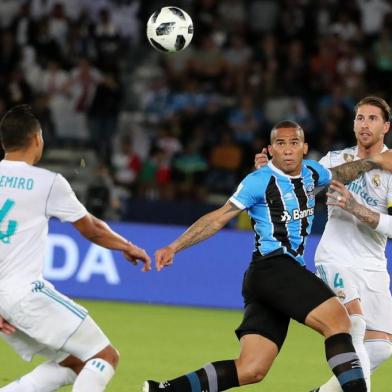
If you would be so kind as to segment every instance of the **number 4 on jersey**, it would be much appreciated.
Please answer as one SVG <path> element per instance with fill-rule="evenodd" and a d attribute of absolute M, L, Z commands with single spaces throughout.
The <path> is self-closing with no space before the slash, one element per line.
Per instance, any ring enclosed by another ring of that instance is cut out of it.
<path fill-rule="evenodd" d="M 344 285 L 343 280 L 340 276 L 340 273 L 336 273 L 334 279 L 334 288 L 344 288 Z"/>
<path fill-rule="evenodd" d="M 1 226 L 0 235 L 0 239 L 3 243 L 8 244 L 10 243 L 10 237 L 15 234 L 17 226 L 17 222 L 13 220 L 9 220 L 8 223 L 7 231 L 3 233 L 3 223 L 7 215 L 8 214 L 15 203 L 12 199 L 7 199 L 0 210 L 0 228 Z"/>

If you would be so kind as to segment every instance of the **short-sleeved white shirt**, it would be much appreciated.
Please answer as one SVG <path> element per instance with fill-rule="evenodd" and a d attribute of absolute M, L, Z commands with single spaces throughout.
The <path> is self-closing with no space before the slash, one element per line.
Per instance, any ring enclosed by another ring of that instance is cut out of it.
<path fill-rule="evenodd" d="M 85 216 L 87 212 L 85 208 L 78 200 L 69 184 L 63 176 L 50 171 L 32 166 L 24 162 L 3 160 L 0 164 L 0 299 L 8 300 L 20 298 L 30 287 L 31 282 L 42 279 L 48 229 L 48 222 L 51 217 L 55 217 L 63 221 L 74 222 Z"/>
<path fill-rule="evenodd" d="M 335 263 L 352 267 L 377 271 L 385 271 L 387 267 L 385 251 L 387 236 L 379 233 L 367 225 L 361 222 L 351 214 L 338 207 L 328 206 L 328 220 L 323 234 L 316 251 L 315 258 L 315 263 Z M 384 214 L 388 214 L 388 207 L 392 206 L 392 174 L 381 170 L 372 170 L 346 185 L 357 201 L 371 210 Z M 343 150 L 330 152 L 320 160 L 321 164 L 329 169 L 350 161 L 359 159 L 357 147 L 351 147 Z M 385 145 L 383 151 L 388 150 Z"/>

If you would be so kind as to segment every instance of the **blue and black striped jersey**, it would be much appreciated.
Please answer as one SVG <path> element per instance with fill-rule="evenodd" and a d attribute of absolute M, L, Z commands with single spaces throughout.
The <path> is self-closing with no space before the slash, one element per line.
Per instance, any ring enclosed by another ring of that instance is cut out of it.
<path fill-rule="evenodd" d="M 310 232 L 314 216 L 315 198 L 314 188 L 328 185 L 332 178 L 332 172 L 315 161 L 305 159 L 302 163 L 301 175 L 295 177 L 287 175 L 273 165 L 271 161 L 267 165 L 245 177 L 234 194 L 229 200 L 239 208 L 247 210 L 252 222 L 255 233 L 255 251 L 265 256 L 273 252 L 280 251 L 291 256 L 302 265 L 305 264 L 303 256 L 306 237 Z"/>

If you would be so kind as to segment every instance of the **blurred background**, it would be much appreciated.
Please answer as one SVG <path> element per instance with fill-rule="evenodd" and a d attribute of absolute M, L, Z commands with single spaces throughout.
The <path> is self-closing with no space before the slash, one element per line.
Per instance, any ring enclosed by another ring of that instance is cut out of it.
<path fill-rule="evenodd" d="M 376 94 L 390 102 L 392 78 L 392 1 L 376 0 L 339 1 L 335 0 L 186 0 L 170 2 L 187 11 L 193 19 L 195 34 L 190 47 L 177 54 L 160 54 L 150 47 L 145 36 L 145 24 L 151 14 L 167 2 L 151 0 L 0 0 L 0 116 L 11 106 L 21 103 L 30 103 L 41 119 L 46 143 L 46 151 L 42 166 L 62 173 L 70 180 L 79 197 L 95 215 L 106 219 L 155 223 L 190 224 L 201 215 L 226 201 L 242 178 L 253 169 L 253 155 L 268 144 L 269 131 L 274 123 L 283 119 L 297 120 L 305 130 L 310 147 L 309 158 L 318 159 L 328 151 L 354 144 L 352 121 L 355 102 L 366 95 Z M 248 227 L 247 219 L 242 217 L 232 226 L 242 228 Z M 322 230 L 322 224 L 316 224 L 315 232 Z"/>

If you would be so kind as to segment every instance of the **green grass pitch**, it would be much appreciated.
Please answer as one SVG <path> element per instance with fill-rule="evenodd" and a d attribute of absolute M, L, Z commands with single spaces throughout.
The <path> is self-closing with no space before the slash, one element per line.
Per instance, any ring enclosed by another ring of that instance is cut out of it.
<path fill-rule="evenodd" d="M 120 365 L 107 390 L 115 392 L 138 392 L 143 381 L 149 378 L 160 380 L 175 377 L 186 372 L 197 369 L 206 363 L 215 360 L 235 358 L 240 348 L 233 332 L 241 320 L 242 315 L 240 311 L 209 309 L 168 307 L 162 306 L 90 301 L 78 301 L 89 309 L 90 313 L 107 334 L 121 353 Z M 292 322 L 287 340 L 270 373 L 261 384 L 240 388 L 244 391 L 298 392 L 307 392 L 328 378 L 330 373 L 324 359 L 322 337 L 299 324 Z M 4 342 L 0 342 L 0 387 L 32 369 L 33 364 L 23 362 Z M 390 374 L 392 374 L 392 359 L 379 369 L 373 378 L 373 392 L 391 391 Z M 71 391 L 71 387 L 65 387 L 62 392 Z"/>

